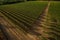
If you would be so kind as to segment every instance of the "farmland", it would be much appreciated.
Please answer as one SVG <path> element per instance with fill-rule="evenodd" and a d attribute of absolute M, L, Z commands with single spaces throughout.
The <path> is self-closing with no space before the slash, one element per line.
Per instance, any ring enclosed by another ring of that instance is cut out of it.
<path fill-rule="evenodd" d="M 48 4 L 46 2 L 44 3 L 41 2 L 41 4 L 38 2 L 35 3 L 35 2 L 32 3 L 32 2 L 30 3 L 30 2 L 27 2 L 27 3 L 21 3 L 21 4 L 6 5 L 6 6 L 1 6 L 1 8 L 0 8 L 2 12 L 5 12 L 3 14 L 6 15 L 9 19 L 12 19 L 14 22 L 16 22 L 16 24 L 22 25 L 23 26 L 23 25 L 26 25 L 28 27 L 29 26 L 31 27 L 32 24 L 33 24 L 34 20 L 36 20 L 39 14 L 40 15 L 41 13 L 40 11 L 43 11 L 44 8 L 45 8 L 46 5 Z M 18 20 L 20 23 L 17 22 Z M 17 21 L 14 20 L 17 20 Z M 26 4 L 28 4 L 26 5 Z M 40 5 L 42 5 L 40 6 Z M 30 11 L 30 10 L 32 10 Z M 37 14 L 37 13 L 39 13 Z M 13 18 L 15 18 L 13 19 Z M 36 4 L 37 3 L 37 4 Z M 30 5 L 29 4 L 30 4 Z M 20 8 L 20 9 L 19 9 Z M 3 10 L 3 11 L 2 11 Z M 10 15 L 10 16 L 9 15 Z M 21 23 L 21 24 L 20 24 Z"/>
<path fill-rule="evenodd" d="M 60 30 L 59 32 L 60 28 L 60 16 L 59 18 L 60 14 L 60 4 L 59 6 L 60 2 L 51 2 L 50 9 L 49 7 L 49 12 L 52 18 L 50 19 L 55 20 L 55 23 L 52 23 L 56 26 L 52 26 L 52 28 L 51 29 L 57 33 L 52 33 L 56 36 L 57 40 L 60 40 L 59 35 L 60 37 L 59 33 L 60 35 Z M 52 20 L 52 22 L 53 22 L 53 21 Z"/>
<path fill-rule="evenodd" d="M 10 29 L 8 29 L 6 31 L 8 30 L 9 33 L 11 35 L 11 37 L 14 37 L 12 36 L 14 34 L 14 36 L 16 36 L 16 39 L 13 39 L 13 40 L 60 40 L 59 36 L 60 37 L 60 31 L 59 30 L 60 30 L 60 17 L 59 18 L 60 14 L 59 14 L 60 12 L 59 11 L 60 11 L 59 7 L 60 7 L 59 3 L 60 4 L 60 2 L 50 2 L 50 6 L 49 6 L 49 2 L 46 1 L 45 2 L 40 2 L 40 1 L 29 1 L 29 2 L 22 2 L 23 3 L 9 4 L 9 5 L 2 5 L 0 6 L 0 16 L 4 16 L 2 18 L 0 18 L 1 20 L 2 25 L 5 25 L 6 27 L 5 29 L 8 27 L 8 28 L 10 28 Z M 35 35 L 38 36 L 34 38 Z M 38 30 L 38 32 L 35 31 Z M 18 33 L 15 35 L 15 33 Z M 10 27 L 12 27 L 11 29 Z M 22 35 L 21 37 L 20 35 Z M 33 35 L 32 37 L 31 35 Z M 31 37 L 33 38 L 31 39 Z M 11 30 L 9 31 L 9 30 Z M 14 31 L 16 31 L 14 32 Z M 11 32 L 13 32 L 11 33 Z M 17 38 L 17 37 L 19 37 Z M 2 22 L 3 22 L 3 23 Z M 15 28 L 15 29 L 14 28 Z M 14 29 L 14 30 L 13 29 Z M 16 35 L 17 35 L 17 36 Z M 31 37 L 30 36 L 31 36 Z"/>

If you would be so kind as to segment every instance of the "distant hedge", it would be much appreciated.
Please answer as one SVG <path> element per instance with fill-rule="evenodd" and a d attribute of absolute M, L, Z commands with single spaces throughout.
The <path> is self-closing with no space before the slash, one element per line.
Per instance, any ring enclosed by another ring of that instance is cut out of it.
<path fill-rule="evenodd" d="M 11 4 L 20 2 L 29 1 L 60 1 L 60 0 L 0 0 L 0 5 L 3 4 Z"/>
<path fill-rule="evenodd" d="M 26 0 L 29 1 L 60 1 L 60 0 Z"/>
<path fill-rule="evenodd" d="M 0 5 L 3 4 L 10 4 L 14 3 L 23 2 L 25 0 L 0 0 Z"/>

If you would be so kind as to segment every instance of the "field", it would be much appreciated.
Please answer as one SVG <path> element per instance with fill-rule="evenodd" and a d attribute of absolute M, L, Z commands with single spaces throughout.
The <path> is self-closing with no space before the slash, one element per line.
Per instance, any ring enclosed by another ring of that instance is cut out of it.
<path fill-rule="evenodd" d="M 60 11 L 60 8 L 59 8 L 60 6 L 59 4 L 60 4 L 60 2 L 51 2 L 51 5 L 49 9 L 49 12 L 53 17 L 60 19 L 59 17 L 60 16 L 60 12 L 59 12 Z M 55 15 L 54 14 L 55 14 Z M 53 15 L 54 15 L 54 16 Z"/>
<path fill-rule="evenodd" d="M 26 39 L 22 36 L 21 37 L 23 37 L 23 38 L 21 38 L 20 40 L 22 40 L 22 39 L 24 40 L 25 39 L 25 40 L 60 40 L 60 17 L 59 16 L 60 16 L 59 12 L 60 13 L 60 8 L 59 7 L 60 7 L 59 3 L 60 4 L 60 2 L 50 2 L 50 6 L 48 6 L 48 4 L 49 2 L 40 2 L 40 1 L 34 1 L 32 2 L 31 0 L 30 2 L 16 3 L 16 4 L 2 5 L 0 6 L 0 11 L 1 13 L 0 13 L 1 15 L 0 16 L 2 16 L 3 15 L 4 18 L 7 20 L 6 22 L 10 22 L 8 23 L 10 25 L 11 22 L 11 26 L 14 26 L 16 28 L 20 30 L 18 31 L 19 33 L 22 32 L 22 34 L 19 35 L 25 34 L 25 36 L 28 35 L 27 37 L 31 36 L 32 37 L 32 39 L 31 38 L 28 38 Z M 36 35 L 36 36 L 39 36 L 35 38 L 33 38 Z M 34 31 L 38 30 L 38 33 Z M 19 34 L 17 34 L 18 36 Z M 31 36 L 32 34 L 33 36 Z M 36 27 L 39 26 L 39 27 Z M 38 21 L 36 22 L 36 21 Z M 35 26 L 35 25 L 37 25 Z M 43 31 L 41 32 L 41 31 Z M 39 33 L 41 33 L 39 34 Z M 0 18 L 1 19 L 1 18 Z M 8 20 L 9 20 L 9 21 Z M 4 22 L 3 22 L 4 23 Z M 7 24 L 7 23 L 6 23 Z M 12 25 L 13 24 L 13 25 Z M 9 26 L 8 26 L 9 27 Z M 8 29 L 9 30 L 9 29 Z M 16 29 L 15 29 L 16 30 Z M 19 32 L 20 31 L 20 32 Z M 23 32 L 22 31 L 23 31 Z M 24 38 L 24 39 L 23 39 Z M 18 40 L 19 40 L 19 39 Z"/>
<path fill-rule="evenodd" d="M 29 25 L 31 27 L 34 21 L 37 19 L 38 15 L 40 15 L 43 10 L 47 4 L 45 1 L 45 3 L 39 2 L 32 2 L 34 3 L 30 2 L 26 2 L 28 3 L 22 3 L 9 5 L 1 6 L 1 8 L 0 8 L 2 12 L 4 12 L 3 14 L 7 16 L 7 17 L 13 21 L 14 21 L 14 23 L 18 25 L 22 25 L 23 27 L 26 26 L 28 27 Z M 19 22 L 20 23 L 17 22 L 18 20 Z M 27 4 L 27 5 L 26 6 L 26 4 Z M 4 11 L 2 11 L 2 10 L 3 10 Z M 16 20 L 17 20 L 17 21 L 16 22 Z"/>
<path fill-rule="evenodd" d="M 55 22 L 54 25 L 56 26 L 52 26 L 52 30 L 56 32 L 57 33 L 53 33 L 56 37 L 57 39 L 55 40 L 60 40 L 60 16 L 59 18 L 60 14 L 60 4 L 59 6 L 60 2 L 51 2 L 50 9 L 49 7 L 49 12 L 51 16 L 51 19 L 56 21 Z M 53 22 L 53 21 L 52 20 L 52 22 Z"/>

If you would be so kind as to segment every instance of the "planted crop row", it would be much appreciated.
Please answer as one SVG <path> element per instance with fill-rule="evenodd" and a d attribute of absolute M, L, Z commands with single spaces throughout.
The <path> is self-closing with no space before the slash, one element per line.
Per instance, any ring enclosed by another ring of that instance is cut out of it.
<path fill-rule="evenodd" d="M 38 17 L 38 15 L 40 15 L 40 13 L 43 11 L 44 8 L 46 7 L 47 3 L 42 3 L 41 4 L 39 2 L 36 4 L 33 2 L 33 3 L 29 3 L 30 5 L 27 4 L 27 5 L 25 4 L 25 7 L 22 5 L 24 3 L 20 4 L 18 6 L 17 5 L 14 5 L 14 6 L 12 5 L 10 6 L 10 5 L 8 5 L 3 7 L 3 6 L 0 6 L 1 8 L 0 8 L 1 11 L 5 12 L 5 13 L 3 13 L 5 16 L 9 17 L 12 21 L 15 21 L 14 23 L 20 26 L 21 27 L 26 30 L 26 27 L 29 30 L 33 29 L 31 27 L 32 27 L 32 24 L 36 19 Z M 16 8 L 15 6 L 17 6 Z M 33 5 L 35 5 L 33 6 Z M 28 7 L 29 6 L 29 8 Z M 35 7 L 35 6 L 37 6 Z M 21 7 L 23 7 L 21 8 Z M 28 9 L 30 9 L 28 10 Z M 16 21 L 16 20 L 18 20 Z M 23 11 L 22 10 L 23 10 Z M 37 11 L 38 10 L 38 11 Z"/>

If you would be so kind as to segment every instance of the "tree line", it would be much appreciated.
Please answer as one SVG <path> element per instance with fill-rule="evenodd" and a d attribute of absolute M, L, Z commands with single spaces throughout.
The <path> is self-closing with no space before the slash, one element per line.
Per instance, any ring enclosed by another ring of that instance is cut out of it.
<path fill-rule="evenodd" d="M 3 4 L 10 4 L 22 2 L 29 1 L 60 1 L 58 0 L 0 0 L 0 5 Z"/>
<path fill-rule="evenodd" d="M 0 0 L 0 5 L 3 4 L 11 4 L 21 2 L 25 1 L 23 0 Z"/>

